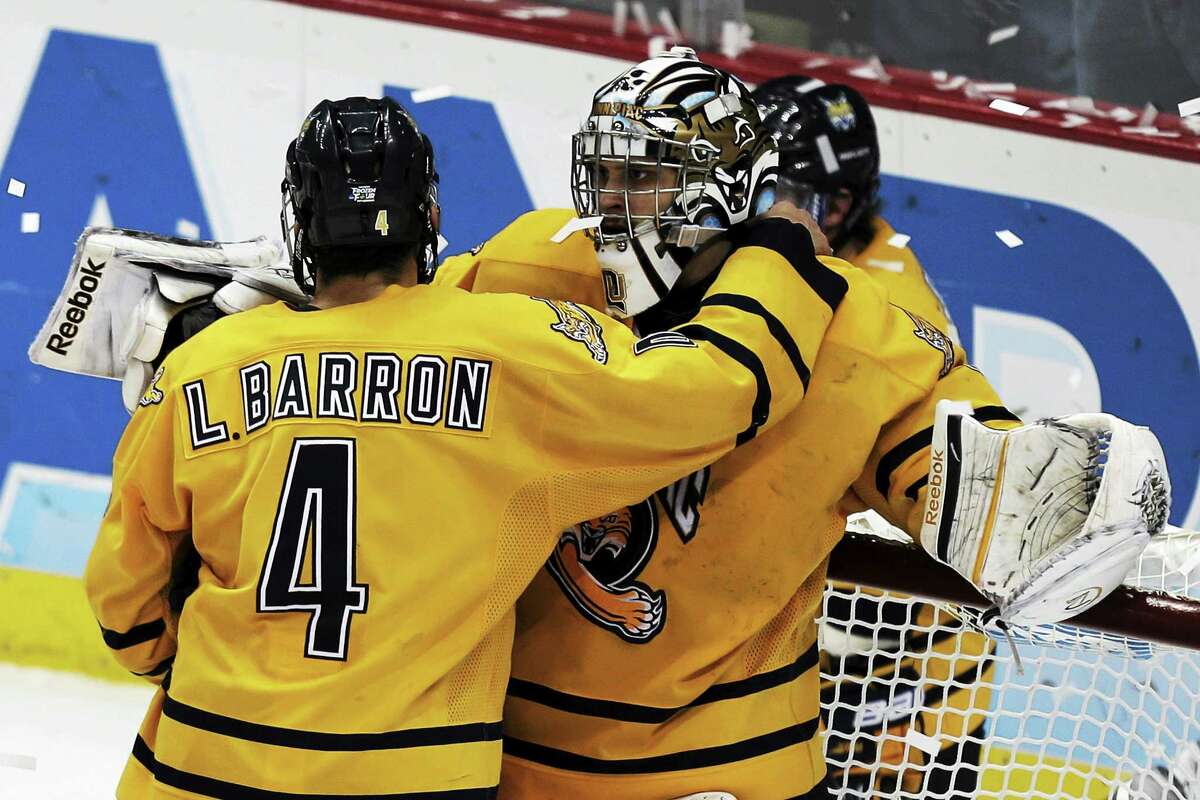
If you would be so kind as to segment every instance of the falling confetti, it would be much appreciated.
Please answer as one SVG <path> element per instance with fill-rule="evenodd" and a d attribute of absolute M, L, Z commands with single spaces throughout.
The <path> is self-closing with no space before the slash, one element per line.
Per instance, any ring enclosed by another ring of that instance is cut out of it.
<path fill-rule="evenodd" d="M 615 37 L 621 38 L 625 36 L 629 11 L 628 0 L 616 0 L 614 5 L 612 30 Z"/>
<path fill-rule="evenodd" d="M 657 18 L 669 37 L 677 41 L 682 41 L 683 37 L 669 9 L 664 7 L 658 10 Z"/>
<path fill-rule="evenodd" d="M 1060 123 L 1060 127 L 1067 128 L 1072 128 L 1091 123 L 1087 117 L 1077 114 L 1069 112 L 1063 115 L 1063 121 Z"/>
<path fill-rule="evenodd" d="M 437 236 L 437 254 L 440 255 L 448 246 L 449 242 L 439 233 Z"/>
<path fill-rule="evenodd" d="M 890 272 L 897 273 L 903 273 L 904 269 L 904 262 L 897 260 L 887 260 L 870 258 L 865 261 L 868 267 L 880 269 Z"/>
<path fill-rule="evenodd" d="M 906 247 L 911 239 L 909 235 L 901 233 L 895 233 L 888 239 L 888 244 L 893 247 L 900 248 Z"/>
<path fill-rule="evenodd" d="M 1136 123 L 1137 127 L 1153 127 L 1155 120 L 1158 115 L 1158 109 L 1151 103 L 1147 103 L 1140 117 Z"/>
<path fill-rule="evenodd" d="M 40 229 L 40 214 L 37 212 L 23 212 L 21 216 L 21 232 L 32 234 L 38 233 Z"/>
<path fill-rule="evenodd" d="M 1006 229 L 1004 230 L 996 231 L 995 234 L 1002 242 L 1010 248 L 1014 248 L 1023 245 L 1023 240 L 1011 231 Z"/>
<path fill-rule="evenodd" d="M 557 243 L 561 243 L 573 233 L 580 230 L 593 229 L 600 226 L 603 219 L 602 215 L 584 218 L 573 218 L 566 223 L 551 237 L 551 241 Z"/>
<path fill-rule="evenodd" d="M 23 198 L 26 187 L 25 183 L 14 178 L 10 178 L 7 189 L 8 194 L 19 198 Z"/>
<path fill-rule="evenodd" d="M 411 94 L 411 102 L 416 103 L 422 103 L 445 98 L 453 95 L 453 89 L 447 85 L 436 86 L 415 90 Z"/>
<path fill-rule="evenodd" d="M 989 46 L 994 45 L 1012 38 L 1016 36 L 1020 29 L 1018 25 L 1013 25 L 992 31 L 988 36 L 987 43 Z"/>
<path fill-rule="evenodd" d="M 631 5 L 631 10 L 636 21 L 643 34 L 647 36 L 651 34 L 651 26 L 648 13 L 644 3 L 639 0 L 634 0 Z"/>
<path fill-rule="evenodd" d="M 1178 104 L 1179 117 L 1186 117 L 1192 115 L 1200 114 L 1200 96 Z"/>
<path fill-rule="evenodd" d="M 989 105 L 989 108 L 1006 113 L 1021 116 L 1025 115 L 1031 109 L 1021 104 L 999 98 L 995 98 Z"/>
<path fill-rule="evenodd" d="M 175 230 L 177 235 L 186 239 L 198 239 L 200 235 L 200 227 L 194 222 L 184 218 L 179 218 L 176 223 Z"/>

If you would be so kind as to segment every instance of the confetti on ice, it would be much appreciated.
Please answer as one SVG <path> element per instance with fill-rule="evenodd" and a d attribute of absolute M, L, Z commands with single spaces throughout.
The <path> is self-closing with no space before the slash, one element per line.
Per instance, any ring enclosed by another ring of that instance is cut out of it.
<path fill-rule="evenodd" d="M 1013 25 L 992 31 L 988 36 L 987 43 L 990 46 L 1005 41 L 1014 37 L 1019 33 L 1019 25 Z"/>
<path fill-rule="evenodd" d="M 1089 123 L 1091 121 L 1086 117 L 1078 114 L 1067 112 L 1069 113 L 1064 114 L 1063 121 L 1060 123 L 1060 127 L 1067 128 L 1072 128 L 1081 126 Z"/>
<path fill-rule="evenodd" d="M 38 233 L 40 229 L 40 214 L 37 212 L 23 212 L 21 216 L 21 232 L 31 234 Z"/>
<path fill-rule="evenodd" d="M 27 184 L 14 178 L 10 178 L 7 189 L 8 194 L 19 198 L 23 198 Z"/>
<path fill-rule="evenodd" d="M 937 756 L 941 751 L 941 745 L 938 739 L 927 735 L 919 731 L 914 727 L 909 727 L 905 735 L 905 741 L 911 745 L 931 756 Z"/>
<path fill-rule="evenodd" d="M 1178 104 L 1179 117 L 1186 117 L 1190 115 L 1200 114 L 1200 96 Z"/>
<path fill-rule="evenodd" d="M 416 103 L 422 103 L 445 98 L 453 95 L 453 88 L 447 85 L 440 85 L 412 91 L 411 102 Z"/>
<path fill-rule="evenodd" d="M 198 224 L 190 220 L 183 218 L 179 218 L 176 223 L 175 230 L 177 235 L 183 238 L 190 239 L 198 239 L 200 235 L 200 228 Z"/>
<path fill-rule="evenodd" d="M 0 766 L 29 770 L 36 770 L 36 757 L 27 755 L 4 753 L 0 753 Z"/>
<path fill-rule="evenodd" d="M 561 243 L 574 232 L 581 230 L 593 229 L 599 227 L 603 219 L 602 215 L 584 218 L 573 218 L 565 224 L 551 237 L 551 241 L 557 243 Z"/>
<path fill-rule="evenodd" d="M 906 247 L 911 239 L 911 236 L 901 233 L 895 233 L 888 239 L 888 244 L 893 247 L 902 248 Z"/>
<path fill-rule="evenodd" d="M 1030 108 L 1021 104 L 998 98 L 989 103 L 989 108 L 999 111 L 1019 116 L 1025 115 L 1030 109 Z"/>
<path fill-rule="evenodd" d="M 1000 231 L 996 231 L 995 234 L 1002 242 L 1010 248 L 1015 248 L 1023 244 L 1023 240 L 1011 231 L 1006 229 Z"/>

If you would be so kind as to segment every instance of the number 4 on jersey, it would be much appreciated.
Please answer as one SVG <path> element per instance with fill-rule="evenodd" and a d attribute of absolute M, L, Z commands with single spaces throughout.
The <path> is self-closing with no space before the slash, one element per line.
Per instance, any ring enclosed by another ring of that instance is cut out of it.
<path fill-rule="evenodd" d="M 258 612 L 306 612 L 310 614 L 304 655 L 311 658 L 346 660 L 352 614 L 366 611 L 368 586 L 355 583 L 356 455 L 354 439 L 313 439 L 295 438 L 272 533 L 258 587 Z M 309 580 L 302 582 L 306 561 L 311 554 L 311 570 Z"/>

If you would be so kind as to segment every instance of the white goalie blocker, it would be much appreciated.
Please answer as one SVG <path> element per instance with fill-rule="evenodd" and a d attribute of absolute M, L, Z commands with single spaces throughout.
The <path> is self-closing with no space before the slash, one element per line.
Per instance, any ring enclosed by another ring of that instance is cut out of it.
<path fill-rule="evenodd" d="M 58 370 L 121 380 L 124 404 L 131 413 L 151 379 L 171 320 L 184 310 L 211 300 L 222 313 L 230 314 L 282 299 L 303 304 L 307 299 L 295 283 L 280 246 L 263 238 L 239 242 L 189 241 L 131 230 L 91 227 L 79 238 L 65 284 L 50 313 L 29 350 L 29 358 L 35 363 Z"/>
<path fill-rule="evenodd" d="M 1063 621 L 1094 605 L 1119 586 L 1151 539 L 1164 528 L 1170 507 L 1170 488 L 1162 448 L 1152 432 L 1105 413 L 1077 414 L 1038 422 L 1008 431 L 991 430 L 972 418 L 966 405 L 943 400 L 937 406 L 928 486 L 920 539 L 925 550 L 960 573 L 996 605 L 1000 619 L 1011 624 L 1034 625 Z"/>

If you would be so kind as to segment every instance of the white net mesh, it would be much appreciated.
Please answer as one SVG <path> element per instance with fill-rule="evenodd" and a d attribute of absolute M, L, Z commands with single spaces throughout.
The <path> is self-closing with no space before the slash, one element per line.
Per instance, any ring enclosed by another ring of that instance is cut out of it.
<path fill-rule="evenodd" d="M 992 638 L 963 623 L 958 607 L 831 581 L 827 589 L 821 621 L 822 710 L 826 728 L 826 754 L 834 796 L 853 798 L 1100 798 L 1104 800 L 1200 800 L 1200 653 L 1061 624 L 1011 630 L 1021 667 L 1002 633 Z M 1200 600 L 1200 533 L 1169 530 L 1155 540 L 1125 584 Z M 885 538 L 907 538 L 873 516 L 855 518 L 852 529 Z"/>

